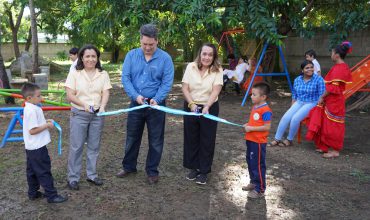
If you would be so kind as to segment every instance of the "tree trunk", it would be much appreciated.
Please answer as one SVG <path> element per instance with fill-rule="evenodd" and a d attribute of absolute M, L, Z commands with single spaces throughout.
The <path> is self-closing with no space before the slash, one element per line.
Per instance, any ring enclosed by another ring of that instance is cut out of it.
<path fill-rule="evenodd" d="M 117 46 L 117 42 L 118 40 L 120 35 L 118 30 L 116 28 L 112 30 L 112 50 L 111 48 L 112 52 L 111 61 L 112 63 L 116 63 L 118 62 L 119 54 L 120 49 L 118 45 Z"/>
<path fill-rule="evenodd" d="M 30 47 L 31 43 L 32 37 L 31 27 L 30 26 L 28 33 L 28 35 L 25 46 L 25 51 L 29 52 Z"/>
<path fill-rule="evenodd" d="M 6 88 L 10 89 L 10 86 L 8 76 L 7 76 L 5 67 L 3 58 L 1 52 L 1 45 L 2 39 L 1 32 L 2 34 L 1 26 L 0 24 L 0 78 L 3 84 L 3 87 Z M 13 97 L 5 97 L 5 103 L 8 104 L 15 104 L 15 101 Z M 1 20 L 1 16 L 0 18 Z"/>
<path fill-rule="evenodd" d="M 34 74 L 39 72 L 38 63 L 38 42 L 37 29 L 36 16 L 35 11 L 34 4 L 33 0 L 29 0 L 29 5 L 31 21 L 32 42 L 33 49 L 32 52 L 32 58 L 33 64 L 32 71 Z"/>
<path fill-rule="evenodd" d="M 274 45 L 269 45 L 263 58 L 261 65 L 263 69 L 263 73 L 272 73 L 274 69 L 276 57 L 276 53 L 277 47 Z M 272 78 L 271 76 L 267 76 L 266 78 L 265 76 L 265 80 L 272 85 Z"/>
<path fill-rule="evenodd" d="M 12 30 L 12 38 L 14 51 L 16 59 L 20 57 L 20 53 L 18 41 L 17 36 L 17 32 L 16 30 Z"/>
<path fill-rule="evenodd" d="M 18 58 L 20 57 L 20 51 L 18 41 L 18 33 L 21 22 L 22 16 L 23 18 L 24 4 L 23 6 L 22 4 L 21 9 L 17 17 L 16 23 L 14 25 L 12 10 L 11 12 L 11 8 L 7 8 L 6 10 L 6 14 L 8 15 L 10 30 L 11 28 L 12 34 L 13 47 L 14 49 L 15 57 Z"/>
<path fill-rule="evenodd" d="M 120 49 L 117 45 L 114 45 L 112 55 L 112 63 L 118 63 L 118 61 Z"/>
<path fill-rule="evenodd" d="M 193 61 L 192 50 L 190 47 L 189 40 L 190 39 L 186 36 L 182 42 L 183 50 L 183 56 L 184 62 L 191 62 Z"/>
<path fill-rule="evenodd" d="M 275 45 L 269 45 L 267 49 L 262 62 L 263 70 L 266 73 L 272 73 L 274 69 L 275 61 L 276 52 L 277 48 Z"/>

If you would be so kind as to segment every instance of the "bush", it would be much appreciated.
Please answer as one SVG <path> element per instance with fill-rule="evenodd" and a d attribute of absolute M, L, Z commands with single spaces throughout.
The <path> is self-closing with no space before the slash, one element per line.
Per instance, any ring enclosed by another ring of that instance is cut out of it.
<path fill-rule="evenodd" d="M 56 54 L 58 60 L 68 60 L 68 55 L 66 51 L 64 50 L 62 51 L 58 51 Z"/>

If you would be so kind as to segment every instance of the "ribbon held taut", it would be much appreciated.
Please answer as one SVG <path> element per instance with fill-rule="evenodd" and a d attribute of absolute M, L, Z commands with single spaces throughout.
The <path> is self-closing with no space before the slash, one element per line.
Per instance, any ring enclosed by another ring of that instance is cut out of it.
<path fill-rule="evenodd" d="M 154 109 L 168 113 L 176 115 L 196 116 L 200 117 L 200 116 L 219 122 L 235 126 L 242 127 L 243 127 L 243 125 L 227 121 L 227 120 L 210 114 L 206 114 L 191 112 L 187 112 L 182 110 L 174 109 L 164 106 L 143 104 L 143 105 L 136 106 L 131 108 L 122 109 L 114 111 L 104 112 L 96 114 L 99 116 L 108 116 L 115 115 L 137 110 L 139 109 L 148 108 L 148 107 Z"/>

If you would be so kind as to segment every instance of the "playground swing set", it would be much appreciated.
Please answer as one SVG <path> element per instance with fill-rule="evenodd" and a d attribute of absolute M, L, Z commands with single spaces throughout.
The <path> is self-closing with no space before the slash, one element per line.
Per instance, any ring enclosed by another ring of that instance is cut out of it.
<path fill-rule="evenodd" d="M 252 86 L 256 77 L 256 76 L 260 76 L 264 77 L 269 76 L 285 76 L 287 79 L 290 90 L 293 91 L 293 89 L 289 74 L 285 60 L 285 58 L 280 45 L 278 46 L 278 50 L 282 61 L 283 67 L 283 72 L 277 73 L 268 73 L 260 72 L 258 71 L 262 63 L 262 61 L 266 53 L 269 43 L 265 42 L 258 60 L 258 62 L 251 79 L 249 84 L 242 102 L 241 106 L 244 106 Z M 225 41 L 228 49 L 229 54 L 234 52 L 233 51 L 228 36 L 231 35 L 239 33 L 243 33 L 246 31 L 243 29 L 233 29 L 235 30 L 224 31 L 222 35 L 218 44 L 219 48 L 223 42 L 224 41 Z M 251 57 L 254 57 L 257 50 L 262 41 L 260 41 L 260 43 L 255 49 Z M 250 43 L 246 51 L 248 51 L 248 50 L 251 45 Z"/>

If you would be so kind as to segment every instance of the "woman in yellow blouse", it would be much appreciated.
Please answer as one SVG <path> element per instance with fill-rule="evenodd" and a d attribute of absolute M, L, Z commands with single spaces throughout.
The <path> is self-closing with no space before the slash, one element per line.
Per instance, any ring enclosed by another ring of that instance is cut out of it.
<path fill-rule="evenodd" d="M 109 98 L 109 91 L 112 87 L 110 81 L 108 73 L 102 70 L 100 60 L 100 53 L 98 49 L 92 45 L 86 45 L 79 51 L 76 71 L 69 73 L 65 85 L 68 99 L 72 105 L 70 121 L 70 144 L 68 162 L 68 187 L 72 190 L 78 190 L 82 163 L 82 156 L 83 146 L 87 141 L 86 162 L 87 181 L 97 185 L 102 185 L 103 181 L 98 176 L 96 170 L 97 159 L 99 154 L 101 135 L 105 118 L 97 116 L 96 113 L 100 112 L 104 112 Z"/>
<path fill-rule="evenodd" d="M 182 80 L 182 91 L 185 97 L 184 106 L 185 111 L 199 112 L 205 114 L 210 114 L 218 116 L 219 111 L 218 96 L 222 88 L 223 82 L 223 78 L 222 69 L 219 61 L 216 47 L 212 44 L 206 43 L 200 49 L 197 57 L 194 62 L 188 64 Z M 195 180 L 197 184 L 206 184 L 207 180 L 207 175 L 211 170 L 213 160 L 217 127 L 217 122 L 208 119 L 203 117 L 188 116 L 184 116 L 184 158 L 183 165 L 190 170 L 189 174 L 185 177 L 189 180 Z"/>

